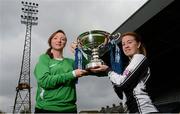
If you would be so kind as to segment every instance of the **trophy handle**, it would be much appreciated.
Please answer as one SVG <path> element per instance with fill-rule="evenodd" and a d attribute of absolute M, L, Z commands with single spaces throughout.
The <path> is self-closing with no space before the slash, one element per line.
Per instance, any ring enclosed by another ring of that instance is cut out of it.
<path fill-rule="evenodd" d="M 121 34 L 119 31 L 118 33 L 114 34 L 110 34 L 109 36 L 109 40 L 115 42 L 117 44 L 122 40 L 120 38 Z"/>

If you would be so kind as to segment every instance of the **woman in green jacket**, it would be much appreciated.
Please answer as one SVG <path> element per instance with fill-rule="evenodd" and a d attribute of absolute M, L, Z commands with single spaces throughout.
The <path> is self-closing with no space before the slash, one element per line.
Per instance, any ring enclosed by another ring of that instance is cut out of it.
<path fill-rule="evenodd" d="M 73 60 L 69 58 L 65 58 L 63 55 L 63 50 L 66 44 L 67 40 L 66 36 L 64 31 L 60 30 L 59 30 L 55 32 L 49 37 L 48 43 L 50 48 L 49 48 L 45 54 L 40 55 L 39 60 L 35 67 L 34 71 L 35 79 L 36 77 L 38 87 L 37 88 L 36 98 L 35 113 L 43 113 L 43 112 L 47 113 L 51 113 L 55 112 L 56 113 L 70 113 L 77 112 L 76 101 L 76 90 L 75 86 L 77 78 L 83 76 L 87 74 L 87 71 L 79 69 L 74 70 L 74 60 Z"/>

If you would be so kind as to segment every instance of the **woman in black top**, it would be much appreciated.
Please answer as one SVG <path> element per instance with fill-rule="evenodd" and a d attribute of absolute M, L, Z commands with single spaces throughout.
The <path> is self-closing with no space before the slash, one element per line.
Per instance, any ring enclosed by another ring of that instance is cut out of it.
<path fill-rule="evenodd" d="M 136 33 L 132 32 L 128 32 L 121 35 L 122 44 L 122 48 L 124 53 L 129 59 L 129 63 L 128 65 L 123 72 L 123 74 L 118 74 L 110 69 L 107 65 L 101 65 L 98 67 L 91 69 L 92 72 L 96 73 L 104 71 L 107 72 L 109 78 L 114 85 L 115 86 L 115 90 L 117 94 L 121 99 L 122 97 L 122 93 L 124 93 L 126 97 L 126 104 L 130 113 L 145 113 L 158 112 L 158 111 L 154 105 L 153 105 L 151 100 L 146 91 L 146 82 L 148 79 L 150 75 L 150 69 L 149 69 L 147 60 L 146 55 L 146 51 L 142 43 L 140 38 Z"/>

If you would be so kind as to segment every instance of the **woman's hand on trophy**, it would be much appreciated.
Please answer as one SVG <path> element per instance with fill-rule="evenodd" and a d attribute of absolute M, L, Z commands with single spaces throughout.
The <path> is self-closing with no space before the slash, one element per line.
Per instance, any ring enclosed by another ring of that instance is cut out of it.
<path fill-rule="evenodd" d="M 105 71 L 109 69 L 110 68 L 106 65 L 100 65 L 89 69 L 88 70 L 94 73 L 105 72 L 107 72 Z"/>
<path fill-rule="evenodd" d="M 80 41 L 78 39 L 77 41 L 73 41 L 71 44 L 70 49 L 71 47 L 71 52 L 74 53 L 75 53 L 75 49 L 79 47 L 82 47 L 82 45 Z"/>
<path fill-rule="evenodd" d="M 75 41 L 71 43 L 70 48 L 72 53 L 75 53 L 75 49 L 79 46 L 78 45 L 77 41 Z"/>
<path fill-rule="evenodd" d="M 88 75 L 89 72 L 85 70 L 79 69 L 75 69 L 77 70 L 74 70 L 76 77 L 80 77 Z"/>

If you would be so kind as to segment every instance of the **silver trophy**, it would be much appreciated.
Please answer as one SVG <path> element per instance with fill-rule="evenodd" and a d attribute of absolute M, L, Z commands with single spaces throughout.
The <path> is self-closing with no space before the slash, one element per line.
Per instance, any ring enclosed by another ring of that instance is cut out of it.
<path fill-rule="evenodd" d="M 111 34 L 105 31 L 97 30 L 91 30 L 93 31 L 88 31 L 83 33 L 79 35 L 77 39 L 78 41 L 78 46 L 79 44 L 81 48 L 84 53 L 87 54 L 89 60 L 87 61 L 89 61 L 87 65 L 86 64 L 85 69 L 88 69 L 96 67 L 96 66 L 104 64 L 103 60 L 100 59 L 100 57 L 104 55 L 107 51 L 108 50 L 107 46 L 106 46 L 109 40 L 109 35 Z"/>

